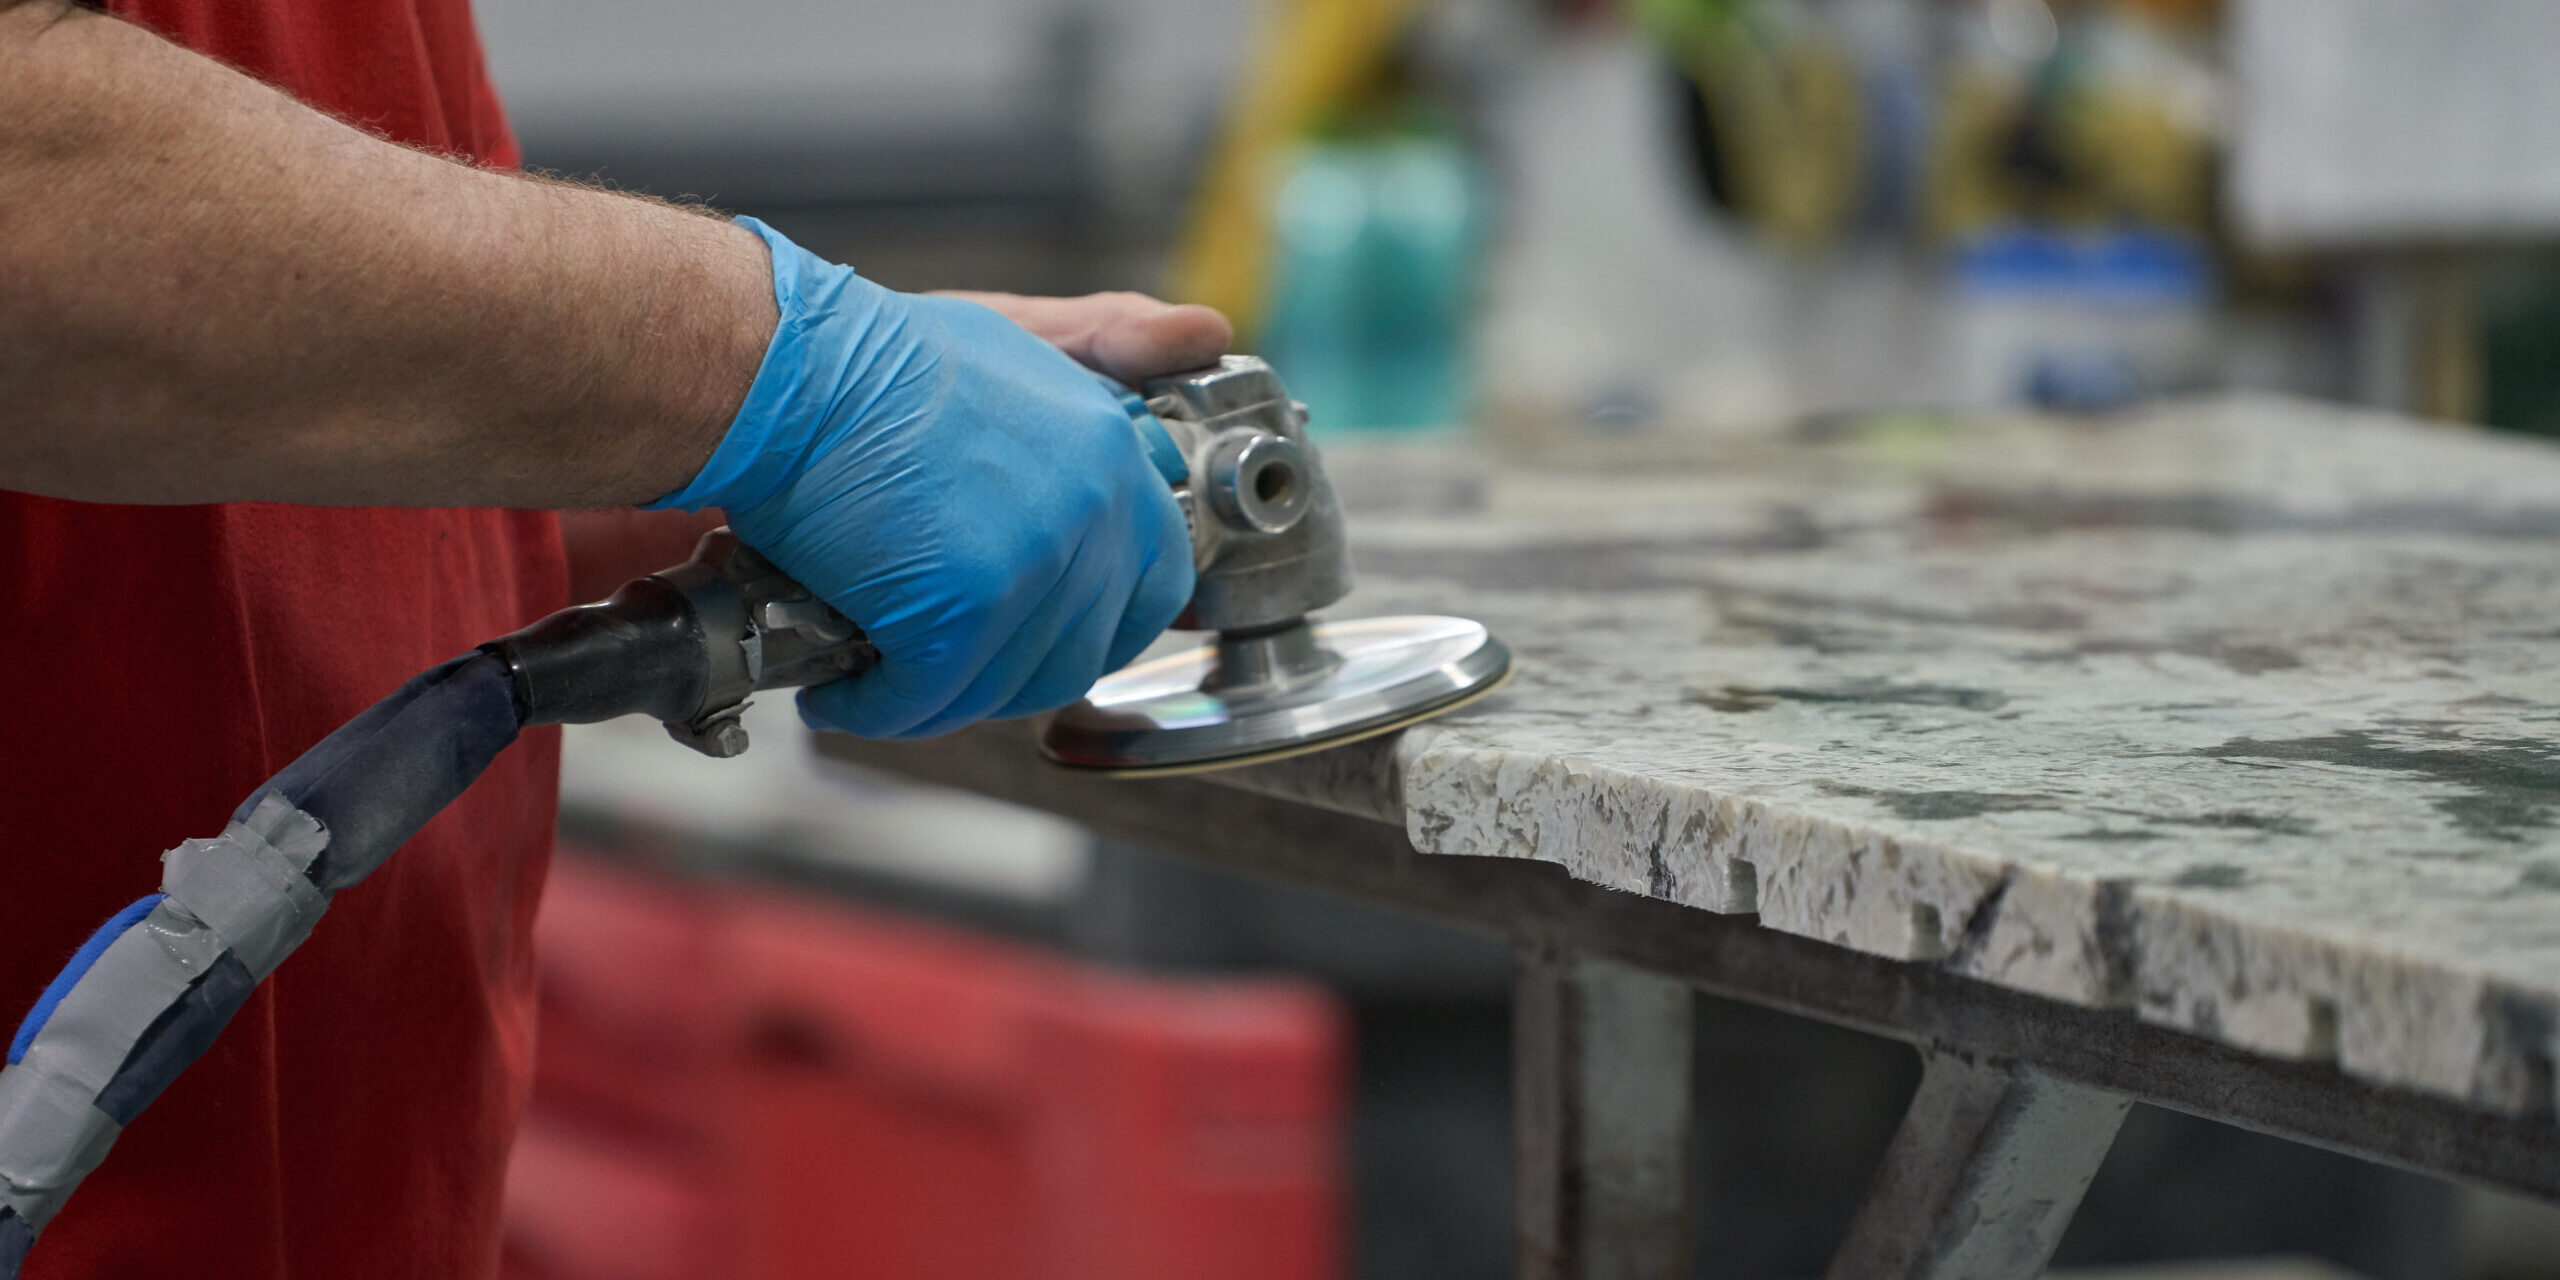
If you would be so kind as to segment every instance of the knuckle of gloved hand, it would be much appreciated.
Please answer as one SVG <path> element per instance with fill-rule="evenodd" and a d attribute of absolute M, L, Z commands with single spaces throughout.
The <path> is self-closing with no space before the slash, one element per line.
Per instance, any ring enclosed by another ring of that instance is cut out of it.
<path fill-rule="evenodd" d="M 1059 477 L 1056 496 L 1057 510 L 1062 526 L 1089 531 L 1106 525 L 1132 506 L 1132 496 L 1144 492 L 1135 486 L 1150 482 L 1161 484 L 1150 471 L 1143 475 L 1135 474 L 1120 459 L 1105 451 L 1089 451 L 1074 467 Z"/>
<path fill-rule="evenodd" d="M 950 622 L 963 634 L 985 636 L 1001 630 L 1033 602 L 1041 598 L 1063 573 L 1066 559 L 1059 549 L 1064 539 L 1035 523 L 1024 527 L 998 546 L 985 549 L 953 565 L 959 597 Z"/>
<path fill-rule="evenodd" d="M 1089 421 L 1082 432 L 1084 469 L 1109 503 L 1115 505 L 1156 492 L 1171 493 L 1158 471 L 1138 430 L 1115 402 Z"/>

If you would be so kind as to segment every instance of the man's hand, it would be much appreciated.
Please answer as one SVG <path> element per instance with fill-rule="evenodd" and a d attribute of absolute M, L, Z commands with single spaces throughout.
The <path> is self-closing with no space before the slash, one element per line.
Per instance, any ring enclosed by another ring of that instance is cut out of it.
<path fill-rule="evenodd" d="M 1208 365 L 1229 348 L 1233 330 L 1224 316 L 1207 307 L 1173 305 L 1134 293 L 1108 293 L 1069 298 L 1037 297 L 1005 293 L 948 291 L 944 295 L 988 306 L 1088 367 L 1134 386 L 1148 378 Z M 563 512 L 573 601 L 601 598 L 629 580 L 684 560 L 704 532 L 724 521 L 720 514 L 622 508 Z"/>
<path fill-rule="evenodd" d="M 1170 304 L 1136 293 L 1102 293 L 1073 298 L 1032 297 L 1005 293 L 948 291 L 938 295 L 972 301 L 998 311 L 1029 332 L 1051 343 L 1082 365 L 1134 386 L 1148 378 L 1185 371 L 1214 363 L 1232 344 L 1234 330 L 1225 316 L 1206 306 Z"/>
<path fill-rule="evenodd" d="M 1190 535 L 1121 400 L 1059 348 L 975 301 L 888 291 L 746 219 L 768 246 L 780 323 L 728 435 L 692 482 L 657 505 L 725 508 L 738 535 L 864 628 L 882 661 L 862 676 L 802 692 L 802 712 L 813 724 L 878 737 L 930 736 L 980 719 L 1030 715 L 1064 705 L 1149 644 L 1186 604 L 1193 585 Z M 1221 318 L 1123 297 L 1075 304 L 1010 300 L 1076 349 L 1126 377 L 1207 362 L 1224 343 Z"/>

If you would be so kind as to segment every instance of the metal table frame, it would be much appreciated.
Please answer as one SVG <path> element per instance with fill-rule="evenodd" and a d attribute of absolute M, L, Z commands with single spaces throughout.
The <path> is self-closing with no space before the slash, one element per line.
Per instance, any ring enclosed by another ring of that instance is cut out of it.
<path fill-rule="evenodd" d="M 2040 1274 L 2132 1102 L 2147 1103 L 2412 1170 L 2560 1200 L 2560 1128 L 2551 1115 L 2509 1116 L 2349 1078 L 2332 1065 L 2268 1058 L 2142 1022 L 2129 1012 L 2076 1006 L 1759 927 L 1754 917 L 1719 915 L 1577 881 L 1545 862 L 1418 854 L 1398 826 L 1195 778 L 1105 782 L 1041 765 L 1019 727 L 993 726 L 938 742 L 887 745 L 829 736 L 824 754 L 922 782 L 951 786 L 1048 811 L 1096 832 L 1225 870 L 1303 886 L 1510 940 L 1518 954 L 1514 1040 L 1519 1254 L 1522 1280 L 1667 1280 L 1689 1274 L 1690 988 L 1907 1042 L 1924 1053 L 1923 1081 L 1827 1274 L 1831 1280 L 2031 1280 Z"/>

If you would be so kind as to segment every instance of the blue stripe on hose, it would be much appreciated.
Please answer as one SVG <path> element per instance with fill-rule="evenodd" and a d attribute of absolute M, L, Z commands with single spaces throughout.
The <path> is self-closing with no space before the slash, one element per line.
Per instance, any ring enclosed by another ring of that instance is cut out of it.
<path fill-rule="evenodd" d="M 123 908 L 95 931 L 47 987 L 19 1027 L 9 1049 L 6 1062 L 13 1065 L 19 1063 L 54 1011 L 110 944 L 146 915 L 164 899 L 164 894 L 152 893 Z"/>

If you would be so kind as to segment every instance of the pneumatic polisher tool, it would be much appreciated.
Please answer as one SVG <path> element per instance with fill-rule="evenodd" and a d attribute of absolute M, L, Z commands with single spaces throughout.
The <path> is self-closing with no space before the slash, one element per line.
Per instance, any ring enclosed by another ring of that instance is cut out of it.
<path fill-rule="evenodd" d="M 566 610 L 427 671 L 325 738 L 245 799 L 220 836 L 186 841 L 164 855 L 161 887 L 108 920 L 56 979 L 20 1025 L 0 1074 L 0 1280 L 13 1280 L 38 1234 L 129 1122 L 206 1048 L 261 981 L 308 936 L 337 892 L 363 880 L 532 724 L 593 722 L 636 713 L 662 720 L 676 739 L 713 756 L 735 756 L 749 745 L 739 717 L 752 693 L 855 677 L 880 659 L 858 627 L 723 529 L 706 536 L 689 562 L 627 584 L 607 600 Z M 1485 693 L 1509 673 L 1509 653 L 1478 624 L 1454 618 L 1399 617 L 1318 623 L 1311 614 L 1342 599 L 1349 587 L 1341 513 L 1296 405 L 1263 361 L 1233 356 L 1214 368 L 1152 381 L 1124 401 L 1190 522 L 1198 586 L 1178 626 L 1210 635 L 1112 674 L 1049 723 L 1041 750 L 1062 766 L 1131 774 L 1216 768 L 1306 751 L 1404 726 Z"/>
<path fill-rule="evenodd" d="M 1123 398 L 1183 509 L 1191 529 L 1198 585 L 1176 628 L 1210 635 L 1110 676 L 1051 721 L 1040 746 L 1050 760 L 1074 768 L 1128 775 L 1208 769 L 1304 752 L 1397 728 L 1479 697 L 1508 675 L 1509 652 L 1480 625 L 1460 618 L 1406 616 L 1319 623 L 1311 615 L 1341 599 L 1350 588 L 1342 512 L 1305 429 L 1306 413 L 1263 360 L 1231 355 L 1218 366 L 1154 380 Z M 508 663 L 525 723 L 585 723 L 638 712 L 662 720 L 676 740 L 715 756 L 734 756 L 748 745 L 738 718 L 752 692 L 820 683 L 858 673 L 878 659 L 856 626 L 722 530 L 707 535 L 690 562 L 628 584 L 607 601 L 563 611 L 486 647 Z"/>

